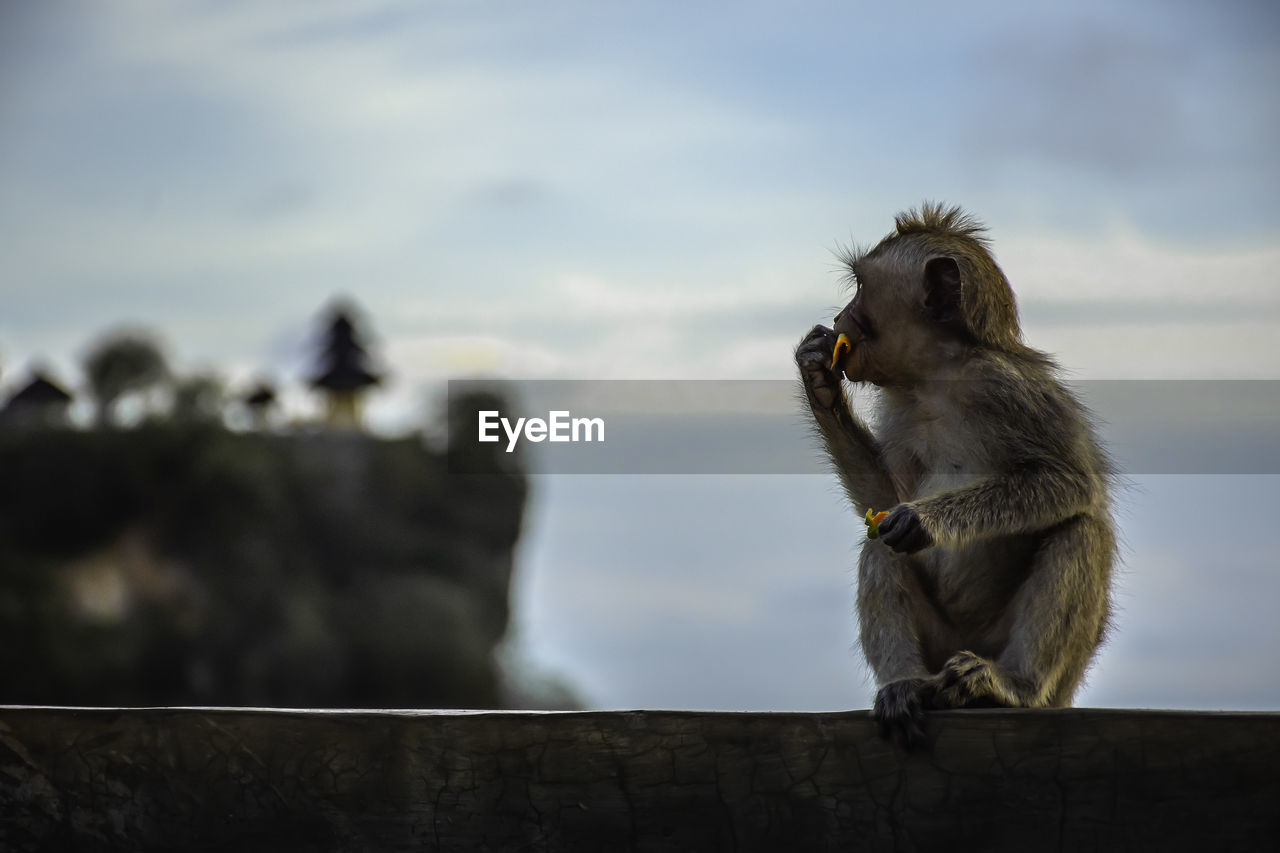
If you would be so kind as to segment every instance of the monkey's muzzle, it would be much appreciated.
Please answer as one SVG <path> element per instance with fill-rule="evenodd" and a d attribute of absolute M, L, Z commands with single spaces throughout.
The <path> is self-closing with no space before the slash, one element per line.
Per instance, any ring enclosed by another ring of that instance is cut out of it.
<path fill-rule="evenodd" d="M 834 371 L 844 359 L 848 356 L 852 349 L 852 342 L 847 334 L 841 333 L 838 337 L 833 352 L 831 367 Z"/>

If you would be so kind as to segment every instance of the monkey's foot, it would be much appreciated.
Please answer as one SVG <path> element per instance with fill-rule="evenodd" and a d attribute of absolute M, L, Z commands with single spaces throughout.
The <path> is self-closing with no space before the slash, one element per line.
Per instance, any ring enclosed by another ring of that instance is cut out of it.
<path fill-rule="evenodd" d="M 923 715 L 926 698 L 931 689 L 924 678 L 907 678 L 890 682 L 881 687 L 877 692 L 872 713 L 878 724 L 881 737 L 908 749 L 924 740 Z"/>
<path fill-rule="evenodd" d="M 968 651 L 961 651 L 950 658 L 937 675 L 930 679 L 933 689 L 930 699 L 930 708 L 993 707 L 1017 707 L 1025 704 L 1020 701 L 1004 671 L 994 662 Z"/>

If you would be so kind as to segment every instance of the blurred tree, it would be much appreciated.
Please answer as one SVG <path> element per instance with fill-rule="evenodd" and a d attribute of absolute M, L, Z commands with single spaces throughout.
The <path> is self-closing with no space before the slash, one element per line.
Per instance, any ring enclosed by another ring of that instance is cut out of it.
<path fill-rule="evenodd" d="M 173 419 L 178 423 L 192 425 L 206 425 L 215 424 L 221 421 L 224 398 L 224 384 L 221 378 L 210 372 L 206 372 L 182 378 L 175 384 L 173 404 Z"/>
<path fill-rule="evenodd" d="M 265 380 L 260 380 L 242 399 L 243 405 L 248 409 L 252 425 L 255 430 L 262 431 L 270 430 L 271 425 L 271 415 L 277 401 L 277 396 L 274 386 Z"/>
<path fill-rule="evenodd" d="M 84 360 L 84 366 L 96 407 L 96 421 L 99 427 L 107 426 L 114 419 L 116 402 L 125 394 L 150 389 L 169 377 L 167 363 L 158 345 L 149 335 L 139 332 L 118 332 L 103 337 L 90 350 Z"/>
<path fill-rule="evenodd" d="M 333 308 L 324 336 L 319 369 L 310 382 L 312 387 L 322 391 L 326 399 L 326 419 L 329 426 L 340 429 L 359 429 L 361 425 L 363 397 L 370 387 L 381 382 L 383 377 L 370 369 L 368 353 L 352 318 L 356 311 L 352 305 L 340 303 Z"/>

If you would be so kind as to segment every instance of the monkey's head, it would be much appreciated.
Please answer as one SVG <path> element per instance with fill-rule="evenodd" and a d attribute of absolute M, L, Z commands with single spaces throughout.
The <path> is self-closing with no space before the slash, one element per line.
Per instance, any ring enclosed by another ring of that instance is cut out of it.
<path fill-rule="evenodd" d="M 907 384 L 934 376 L 977 346 L 1006 351 L 1021 346 L 1021 333 L 1012 288 L 990 254 L 984 226 L 958 208 L 926 203 L 919 209 L 897 215 L 895 230 L 869 251 L 846 251 L 840 256 L 856 289 L 852 301 L 835 317 L 834 332 L 848 334 L 853 347 L 841 366 L 847 379 L 883 385 Z"/>

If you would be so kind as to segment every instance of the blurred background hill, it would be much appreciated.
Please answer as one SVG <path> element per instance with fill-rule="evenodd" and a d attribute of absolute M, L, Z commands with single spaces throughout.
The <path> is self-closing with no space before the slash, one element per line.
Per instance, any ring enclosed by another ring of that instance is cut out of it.
<path fill-rule="evenodd" d="M 399 438 L 374 437 L 360 427 L 361 394 L 377 382 L 347 306 L 330 312 L 313 387 L 330 398 L 323 421 L 272 427 L 269 393 L 260 385 L 229 399 L 216 375 L 174 376 L 157 337 L 134 330 L 109 334 L 90 348 L 83 363 L 94 412 L 89 424 L 77 424 L 66 414 L 73 394 L 40 375 L 11 394 L 0 415 L 0 693 L 0 702 L 87 705 L 189 704 L 372 707 L 496 707 L 574 704 L 568 690 L 551 683 L 514 682 L 504 674 L 502 644 L 508 628 L 514 548 L 521 532 L 528 483 L 521 468 L 507 459 L 469 460 L 468 475 L 449 474 L 448 447 L 433 447 L 418 433 Z"/>

